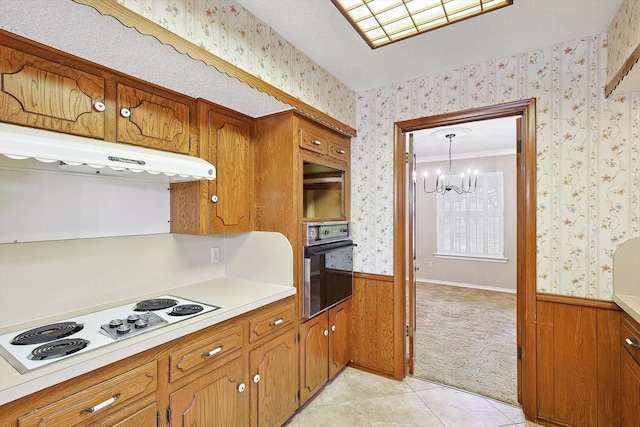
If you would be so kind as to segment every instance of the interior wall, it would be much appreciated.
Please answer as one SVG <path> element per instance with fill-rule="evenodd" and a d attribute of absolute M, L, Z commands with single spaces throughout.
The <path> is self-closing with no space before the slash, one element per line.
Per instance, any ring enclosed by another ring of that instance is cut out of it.
<path fill-rule="evenodd" d="M 503 171 L 505 258 L 509 259 L 506 263 L 475 261 L 433 257 L 436 250 L 436 193 L 426 194 L 423 189 L 423 175 L 426 170 L 432 175 L 438 169 L 444 170 L 448 167 L 447 162 L 429 162 L 417 163 L 416 168 L 418 181 L 416 185 L 416 265 L 419 269 L 416 273 L 417 280 L 485 287 L 500 288 L 516 291 L 516 258 L 517 254 L 516 235 L 517 206 L 516 199 L 516 155 L 505 155 L 503 156 L 477 158 L 471 159 L 474 167 L 483 172 L 492 172 Z M 459 161 L 453 161 L 453 170 L 455 166 Z"/>
<path fill-rule="evenodd" d="M 224 247 L 224 235 L 196 236 L 169 234 L 154 235 L 63 240 L 0 245 L 0 328 L 87 308 L 95 307 L 151 294 L 160 294 L 165 290 L 213 279 L 225 275 L 224 252 L 221 248 L 220 263 L 210 263 L 211 247 Z"/>
<path fill-rule="evenodd" d="M 358 93 L 356 110 L 358 135 L 352 143 L 352 207 L 353 231 L 357 245 L 353 266 L 356 271 L 388 275 L 393 274 L 393 207 L 394 199 L 393 172 L 394 122 L 528 99 L 536 98 L 537 190 L 537 291 L 602 299 L 612 299 L 612 257 L 617 245 L 640 234 L 640 165 L 637 160 L 640 152 L 640 92 L 605 98 L 607 39 L 603 33 L 480 63 L 364 92 Z"/>

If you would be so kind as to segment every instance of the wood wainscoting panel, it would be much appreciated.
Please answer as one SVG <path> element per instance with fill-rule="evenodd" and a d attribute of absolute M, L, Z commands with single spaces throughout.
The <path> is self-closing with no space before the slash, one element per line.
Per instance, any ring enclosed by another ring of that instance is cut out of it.
<path fill-rule="evenodd" d="M 539 294 L 537 308 L 537 378 L 538 396 L 537 403 L 538 419 L 556 425 L 579 426 L 618 426 L 620 421 L 619 390 L 620 351 L 619 347 L 620 323 L 620 313 L 615 303 L 589 299 Z"/>
<path fill-rule="evenodd" d="M 354 293 L 352 301 L 352 345 L 351 364 L 356 367 L 386 376 L 392 377 L 394 365 L 394 286 L 393 277 L 388 276 L 358 273 L 354 273 Z"/>

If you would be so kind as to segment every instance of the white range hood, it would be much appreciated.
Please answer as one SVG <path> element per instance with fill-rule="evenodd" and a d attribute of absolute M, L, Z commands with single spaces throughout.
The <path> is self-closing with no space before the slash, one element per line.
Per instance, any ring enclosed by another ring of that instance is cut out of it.
<path fill-rule="evenodd" d="M 179 182 L 216 179 L 214 166 L 200 158 L 141 147 L 104 141 L 3 123 L 0 123 L 0 154 L 12 159 L 35 159 L 42 163 L 44 168 L 50 170 L 54 168 L 61 171 L 123 176 L 129 178 L 137 178 Z M 25 166 L 32 167 L 32 163 L 25 162 Z"/>

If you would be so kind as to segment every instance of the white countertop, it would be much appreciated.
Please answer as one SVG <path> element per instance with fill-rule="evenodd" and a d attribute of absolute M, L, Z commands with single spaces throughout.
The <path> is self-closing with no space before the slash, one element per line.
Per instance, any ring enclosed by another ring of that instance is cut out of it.
<path fill-rule="evenodd" d="M 640 297 L 636 296 L 624 295 L 620 295 L 614 294 L 613 299 L 617 305 L 637 322 L 640 323 Z"/>
<path fill-rule="evenodd" d="M 221 309 L 178 322 L 110 345 L 69 357 L 52 364 L 21 374 L 3 358 L 0 356 L 0 405 L 4 404 L 45 388 L 91 371 L 165 343 L 293 295 L 297 292 L 294 287 L 269 284 L 226 277 L 222 277 L 208 281 L 161 292 L 183 298 L 221 307 Z M 59 317 L 46 318 L 44 323 L 58 321 L 65 317 L 69 317 L 69 312 Z M 12 328 L 16 330 L 36 325 L 24 324 Z M 113 306 L 141 299 L 138 295 L 135 300 L 124 300 Z M 86 313 L 84 309 L 72 314 L 78 315 Z M 153 298 L 156 294 L 151 294 L 143 297 Z M 43 325 L 43 318 L 37 321 Z"/>

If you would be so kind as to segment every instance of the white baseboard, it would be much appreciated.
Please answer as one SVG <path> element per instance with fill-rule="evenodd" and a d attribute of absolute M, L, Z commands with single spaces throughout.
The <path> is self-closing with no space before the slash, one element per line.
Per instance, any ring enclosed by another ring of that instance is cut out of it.
<path fill-rule="evenodd" d="M 508 293 L 516 294 L 516 289 L 512 289 L 499 287 L 495 287 L 473 284 L 454 282 L 434 280 L 424 279 L 416 279 L 416 282 L 426 283 L 430 283 L 442 285 L 459 287 L 477 289 L 492 291 Z"/>

